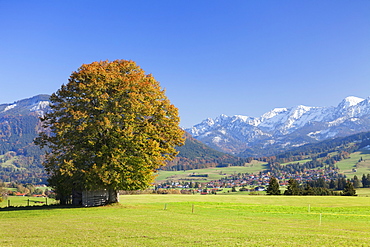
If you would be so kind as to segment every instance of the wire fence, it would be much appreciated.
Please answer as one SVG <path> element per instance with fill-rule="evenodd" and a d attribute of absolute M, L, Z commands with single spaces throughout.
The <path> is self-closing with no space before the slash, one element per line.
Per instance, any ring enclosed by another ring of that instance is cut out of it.
<path fill-rule="evenodd" d="M 0 203 L 0 208 L 11 207 L 21 207 L 40 206 L 54 204 L 56 200 L 46 197 L 38 197 L 18 196 L 6 196 L 8 197 L 3 197 L 1 202 Z"/>

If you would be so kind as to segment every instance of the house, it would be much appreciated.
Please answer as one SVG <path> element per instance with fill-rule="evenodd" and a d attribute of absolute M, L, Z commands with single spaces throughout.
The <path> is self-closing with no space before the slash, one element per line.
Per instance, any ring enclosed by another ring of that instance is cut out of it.
<path fill-rule="evenodd" d="M 45 195 L 41 194 L 35 194 L 31 196 L 35 197 L 45 197 Z"/>
<path fill-rule="evenodd" d="M 15 195 L 16 196 L 25 196 L 27 194 L 25 193 L 16 192 Z"/>
<path fill-rule="evenodd" d="M 254 190 L 257 191 L 264 191 L 265 189 L 265 187 L 263 186 L 257 186 L 257 188 L 256 186 Z"/>

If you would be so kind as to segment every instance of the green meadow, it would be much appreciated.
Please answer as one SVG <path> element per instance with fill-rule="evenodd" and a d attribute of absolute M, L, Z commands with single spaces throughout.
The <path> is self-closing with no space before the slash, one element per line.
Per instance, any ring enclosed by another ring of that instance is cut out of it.
<path fill-rule="evenodd" d="M 366 173 L 366 175 L 370 173 L 370 151 L 368 150 L 363 150 L 357 152 L 351 153 L 350 157 L 351 158 L 342 160 L 336 163 L 335 165 L 337 165 L 341 172 L 345 174 L 348 178 L 352 178 L 355 174 L 361 180 L 362 175 Z M 354 173 L 353 169 L 357 169 Z M 359 161 L 362 157 L 362 161 L 359 162 Z"/>
<path fill-rule="evenodd" d="M 370 188 L 356 188 L 357 197 L 306 196 L 296 197 L 282 196 L 250 195 L 246 192 L 228 193 L 221 192 L 216 195 L 147 195 L 123 195 L 119 204 L 102 207 L 84 208 L 63 207 L 52 205 L 55 201 L 51 199 L 31 197 L 9 197 L 0 203 L 0 246 L 370 246 Z M 180 171 L 161 171 L 155 180 L 159 182 L 168 180 L 179 181 L 205 182 L 240 173 L 257 173 L 265 169 L 265 163 L 254 161 L 243 166 L 214 168 Z M 351 153 L 351 158 L 335 163 L 349 178 L 356 175 L 361 179 L 362 174 L 370 173 L 370 151 Z M 192 175 L 208 174 L 208 177 L 192 177 Z"/>
<path fill-rule="evenodd" d="M 370 240 L 369 224 L 370 220 L 370 197 L 345 197 L 341 196 L 333 197 L 308 196 L 304 197 L 231 195 L 122 195 L 119 204 L 104 207 L 82 208 L 64 208 L 53 206 L 18 208 L 1 208 L 0 213 L 0 246 L 369 246 Z"/>

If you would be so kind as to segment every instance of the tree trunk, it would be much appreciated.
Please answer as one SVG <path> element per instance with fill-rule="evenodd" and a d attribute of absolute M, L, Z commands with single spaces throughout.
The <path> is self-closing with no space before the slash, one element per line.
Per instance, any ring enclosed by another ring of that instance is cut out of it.
<path fill-rule="evenodd" d="M 114 203 L 118 203 L 119 201 L 119 194 L 117 190 L 109 189 L 108 190 L 108 204 Z"/>
<path fill-rule="evenodd" d="M 81 206 L 82 204 L 82 191 L 73 189 L 72 192 L 72 205 L 77 206 Z"/>
<path fill-rule="evenodd" d="M 60 195 L 56 198 L 60 200 L 59 201 L 60 205 L 68 205 L 70 200 L 69 201 L 69 196 L 65 195 Z"/>

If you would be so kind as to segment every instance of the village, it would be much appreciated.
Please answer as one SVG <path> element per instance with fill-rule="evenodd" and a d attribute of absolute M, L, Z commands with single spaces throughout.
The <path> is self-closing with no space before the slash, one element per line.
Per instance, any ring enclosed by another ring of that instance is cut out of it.
<path fill-rule="evenodd" d="M 328 167 L 329 168 L 309 169 L 305 169 L 300 172 L 296 172 L 292 173 L 283 171 L 276 174 L 269 171 L 259 172 L 258 174 L 240 173 L 226 176 L 218 180 L 204 181 L 208 178 L 203 176 L 202 180 L 192 179 L 179 181 L 175 181 L 169 180 L 165 182 L 155 184 L 155 190 L 164 191 L 162 190 L 177 189 L 184 192 L 181 193 L 188 193 L 187 189 L 196 193 L 209 193 L 213 194 L 224 189 L 230 189 L 231 192 L 235 192 L 237 187 L 241 191 L 247 191 L 251 192 L 256 191 L 265 191 L 268 185 L 270 178 L 273 177 L 277 178 L 280 186 L 284 187 L 288 185 L 288 179 L 296 179 L 298 183 L 302 185 L 310 181 L 322 180 L 329 184 L 331 180 L 346 178 L 344 174 L 339 173 L 338 168 Z"/>

